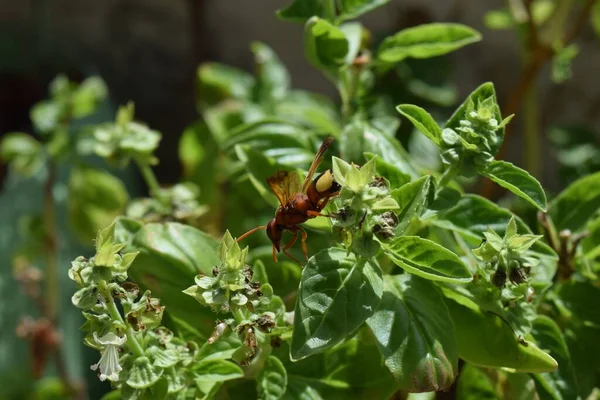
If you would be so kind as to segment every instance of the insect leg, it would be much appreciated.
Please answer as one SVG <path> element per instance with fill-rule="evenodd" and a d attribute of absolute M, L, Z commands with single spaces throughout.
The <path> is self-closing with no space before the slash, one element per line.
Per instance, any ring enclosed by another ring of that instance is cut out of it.
<path fill-rule="evenodd" d="M 298 228 L 300 227 L 296 227 L 289 230 L 293 235 L 292 237 L 284 247 L 283 246 L 282 252 L 291 259 L 293 260 L 301 266 L 303 265 L 291 255 L 288 251 L 288 249 L 292 247 L 296 241 L 298 237 Z"/>
<path fill-rule="evenodd" d="M 309 218 L 314 218 L 319 216 L 331 218 L 337 218 L 337 216 L 336 215 L 328 214 L 323 214 L 317 211 L 309 210 L 306 212 Z"/>
<path fill-rule="evenodd" d="M 259 230 L 263 230 L 267 229 L 267 226 L 265 224 L 264 226 L 260 226 L 256 227 L 245 233 L 237 239 L 237 241 L 238 243 L 245 238 L 255 232 Z"/>
<path fill-rule="evenodd" d="M 277 253 L 275 245 L 273 245 L 272 248 L 272 253 L 273 259 L 277 264 L 278 262 L 278 261 L 276 253 Z"/>
<path fill-rule="evenodd" d="M 302 236 L 301 239 L 301 244 L 303 253 L 307 261 L 308 261 L 308 252 L 306 242 L 307 236 L 308 236 L 306 232 L 302 227 L 298 226 Z"/>

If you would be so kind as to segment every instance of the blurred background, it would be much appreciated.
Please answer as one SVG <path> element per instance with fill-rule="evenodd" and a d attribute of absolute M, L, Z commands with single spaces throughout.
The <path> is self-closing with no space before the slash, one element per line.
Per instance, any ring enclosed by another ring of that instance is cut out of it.
<path fill-rule="evenodd" d="M 157 156 L 162 161 L 155 169 L 160 183 L 174 183 L 182 176 L 177 150 L 180 136 L 185 128 L 198 119 L 196 91 L 196 71 L 199 63 L 214 61 L 251 71 L 254 64 L 249 43 L 258 40 L 271 46 L 291 72 L 293 87 L 321 93 L 339 102 L 335 88 L 305 61 L 302 49 L 302 25 L 283 22 L 276 17 L 275 11 L 290 2 L 286 0 L 0 0 L 0 135 L 13 131 L 32 132 L 29 110 L 37 102 L 47 97 L 49 81 L 61 72 L 77 82 L 94 74 L 102 77 L 108 85 L 110 99 L 93 118 L 92 123 L 112 119 L 117 106 L 131 100 L 136 104 L 136 118 L 164 134 Z M 374 41 L 407 27 L 434 21 L 457 22 L 471 26 L 482 33 L 484 39 L 446 57 L 407 64 L 418 84 L 403 87 L 394 99 L 412 99 L 415 104 L 451 109 L 483 81 L 493 81 L 501 104 L 506 104 L 521 78 L 524 56 L 514 29 L 491 29 L 499 24 L 488 13 L 506 6 L 503 0 L 391 0 L 387 5 L 361 19 L 371 31 Z M 503 158 L 528 169 L 550 190 L 559 190 L 573 176 L 598 169 L 600 162 L 600 85 L 597 80 L 600 69 L 600 40 L 588 23 L 580 31 L 576 40 L 579 52 L 570 65 L 571 78 L 558 85 L 549 64 L 542 69 L 536 82 L 541 144 L 541 160 L 536 170 L 530 170 L 522 138 L 524 129 L 517 109 Z M 0 198 L 0 250 L 2 265 L 0 277 L 0 382 L 4 391 L 0 398 L 19 398 L 19 389 L 28 373 L 28 345 L 14 336 L 18 319 L 30 308 L 19 286 L 15 285 L 11 271 L 11 254 L 21 239 L 21 216 L 41 207 L 40 182 L 12 180 L 2 164 L 2 192 Z M 70 289 L 63 292 L 61 324 L 66 336 L 67 366 L 73 375 L 94 377 L 87 367 L 96 361 L 97 352 L 85 350 L 77 336 L 82 314 L 70 305 Z M 69 235 L 64 216 L 59 210 L 58 219 L 67 239 L 61 241 L 59 265 L 65 265 L 86 250 Z M 141 178 L 132 170 L 119 171 L 132 197 L 145 191 Z M 89 378 L 89 384 L 98 386 L 99 393 L 108 386 Z M 402 142 L 407 143 L 410 129 L 399 131 Z M 64 188 L 57 184 L 55 196 L 64 200 Z"/>

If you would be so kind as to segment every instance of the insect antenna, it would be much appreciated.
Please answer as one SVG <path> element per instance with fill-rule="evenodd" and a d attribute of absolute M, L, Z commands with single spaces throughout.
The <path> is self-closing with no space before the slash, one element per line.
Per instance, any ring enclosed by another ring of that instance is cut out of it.
<path fill-rule="evenodd" d="M 259 226 L 248 231 L 238 238 L 237 239 L 238 244 L 241 240 L 242 240 L 255 232 L 259 230 L 264 230 L 268 227 L 265 225 L 261 226 Z"/>

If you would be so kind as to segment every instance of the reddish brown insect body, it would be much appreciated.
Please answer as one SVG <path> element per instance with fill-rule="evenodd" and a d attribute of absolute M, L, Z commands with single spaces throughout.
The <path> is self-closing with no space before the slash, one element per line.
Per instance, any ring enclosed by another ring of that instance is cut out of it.
<path fill-rule="evenodd" d="M 322 144 L 313 161 L 302 187 L 300 187 L 300 178 L 296 172 L 279 172 L 268 179 L 268 183 L 280 202 L 274 218 L 265 226 L 260 226 L 249 231 L 238 238 L 238 242 L 257 230 L 266 229 L 267 235 L 273 244 L 273 258 L 277 262 L 276 252 L 282 252 L 292 259 L 300 264 L 288 251 L 296 241 L 300 233 L 302 249 L 306 259 L 308 260 L 308 254 L 306 243 L 307 233 L 300 225 L 309 219 L 324 215 L 320 213 L 327 204 L 330 199 L 338 195 L 340 188 L 339 184 L 334 180 L 332 170 L 327 170 L 311 181 L 312 177 L 322 160 L 326 150 L 333 140 L 330 136 Z M 286 230 L 291 232 L 294 236 L 281 248 L 281 241 Z"/>

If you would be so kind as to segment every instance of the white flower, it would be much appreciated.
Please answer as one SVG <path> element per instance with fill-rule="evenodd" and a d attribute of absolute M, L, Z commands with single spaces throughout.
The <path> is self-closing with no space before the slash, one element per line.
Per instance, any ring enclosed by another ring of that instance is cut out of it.
<path fill-rule="evenodd" d="M 100 369 L 99 380 L 104 381 L 107 379 L 111 381 L 117 381 L 119 377 L 119 372 L 123 369 L 119 364 L 119 359 L 118 350 L 127 340 L 126 334 L 121 338 L 114 333 L 110 332 L 99 339 L 95 331 L 93 334 L 95 342 L 105 347 L 98 363 L 91 366 L 92 370 Z"/>

